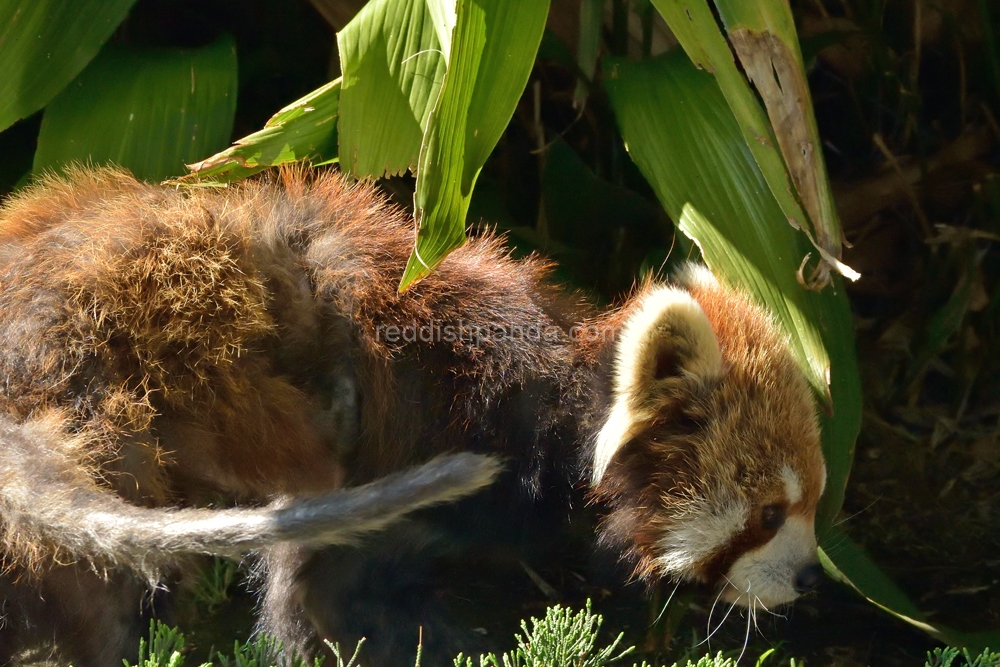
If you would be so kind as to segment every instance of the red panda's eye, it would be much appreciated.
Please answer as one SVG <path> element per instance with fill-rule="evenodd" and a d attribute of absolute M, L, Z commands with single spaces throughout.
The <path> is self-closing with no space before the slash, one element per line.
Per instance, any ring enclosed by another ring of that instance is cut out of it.
<path fill-rule="evenodd" d="M 765 530 L 777 530 L 783 525 L 786 513 L 785 506 L 780 504 L 774 504 L 763 507 L 761 514 L 761 521 L 762 525 Z"/>

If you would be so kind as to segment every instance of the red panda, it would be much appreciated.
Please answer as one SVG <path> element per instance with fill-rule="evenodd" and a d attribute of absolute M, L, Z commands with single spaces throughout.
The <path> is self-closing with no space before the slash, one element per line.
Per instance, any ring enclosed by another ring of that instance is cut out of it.
<path fill-rule="evenodd" d="M 784 605 L 814 586 L 819 575 L 814 534 L 815 509 L 825 486 L 826 473 L 811 393 L 771 318 L 738 292 L 722 285 L 706 268 L 689 264 L 677 277 L 677 286 L 647 286 L 619 316 L 620 328 L 615 348 L 613 391 L 607 416 L 593 442 L 592 493 L 612 508 L 603 527 L 604 538 L 623 544 L 635 557 L 639 574 L 702 581 L 722 586 L 722 599 L 755 608 Z"/>
<path fill-rule="evenodd" d="M 419 508 L 456 499 L 489 485 L 499 468 L 494 459 L 461 452 L 355 489 L 341 490 L 343 473 L 335 452 L 342 439 L 353 437 L 353 386 L 338 381 L 348 345 L 336 315 L 321 313 L 291 236 L 306 230 L 273 228 L 265 213 L 282 202 L 248 190 L 244 200 L 196 197 L 145 184 L 116 171 L 75 171 L 65 180 L 50 178 L 8 201 L 0 214 L 0 559 L 0 665 L 12 664 L 20 650 L 55 640 L 57 651 L 75 665 L 111 665 L 134 655 L 146 626 L 139 614 L 149 590 L 187 554 L 237 555 L 283 541 L 317 545 L 346 544 Z M 368 194 L 342 198 L 347 216 L 364 213 Z M 204 509 L 219 502 L 236 508 Z"/>
<path fill-rule="evenodd" d="M 4 558 L 16 573 L 33 566 L 41 583 L 0 581 L 20 596 L 70 596 L 61 563 L 76 560 L 97 572 L 76 589 L 99 589 L 136 572 L 152 579 L 179 552 L 235 553 L 285 541 L 267 549 L 261 627 L 307 655 L 317 637 L 343 640 L 367 629 L 345 606 L 352 595 L 352 556 L 320 546 L 345 543 L 418 505 L 457 498 L 488 483 L 491 459 L 445 459 L 434 468 L 387 478 L 439 455 L 461 452 L 503 457 L 506 473 L 489 494 L 535 499 L 553 495 L 553 487 L 579 485 L 606 511 L 597 538 L 621 551 L 640 577 L 699 581 L 718 586 L 726 599 L 750 607 L 786 604 L 818 579 L 812 521 L 825 477 L 814 404 L 781 334 L 763 311 L 701 267 L 689 266 L 671 284 L 645 283 L 621 308 L 603 312 L 551 282 L 549 264 L 536 257 L 514 260 L 494 235 L 478 236 L 448 257 L 434 273 L 402 295 L 395 289 L 412 247 L 412 224 L 371 189 L 331 174 L 308 177 L 292 171 L 222 190 L 169 188 L 142 184 L 121 172 L 96 169 L 47 180 L 8 201 L 0 215 L 0 520 Z M 366 499 L 376 507 L 366 518 L 325 523 L 278 531 L 273 512 L 287 512 L 289 525 L 302 518 L 302 504 L 340 501 L 363 514 Z M 366 548 L 399 558 L 392 545 L 422 521 L 433 525 L 435 511 L 371 539 Z M 279 498 L 274 509 L 197 510 L 220 500 L 255 505 Z M 426 497 L 413 501 L 420 474 L 448 478 Z M 84 612 L 60 609 L 63 640 Z M 173 540 L 170 519 L 206 530 Z M 352 495 L 288 499 L 366 483 Z M 405 632 L 410 645 L 422 618 L 418 609 Z M 105 636 L 126 636 L 114 618 L 106 623 Z M 75 664 L 100 664 L 101 659 L 78 651 Z M 390 638 L 369 635 L 373 647 L 392 645 Z M 474 500 L 446 511 L 461 517 Z M 393 662 L 387 653 L 371 657 L 375 665 Z M 157 517 L 154 531 L 143 530 L 147 515 Z"/>

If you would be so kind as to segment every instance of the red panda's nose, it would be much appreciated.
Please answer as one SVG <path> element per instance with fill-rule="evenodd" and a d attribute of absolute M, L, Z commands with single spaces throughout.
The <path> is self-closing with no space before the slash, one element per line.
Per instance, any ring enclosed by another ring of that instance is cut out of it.
<path fill-rule="evenodd" d="M 796 575 L 794 582 L 794 588 L 797 593 L 803 594 L 812 590 L 820 583 L 822 576 L 822 567 L 818 564 L 811 564 L 801 569 Z"/>

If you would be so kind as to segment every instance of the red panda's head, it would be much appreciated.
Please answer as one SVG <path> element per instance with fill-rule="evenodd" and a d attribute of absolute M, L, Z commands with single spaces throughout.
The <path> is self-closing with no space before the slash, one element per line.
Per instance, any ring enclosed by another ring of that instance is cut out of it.
<path fill-rule="evenodd" d="M 699 581 L 720 586 L 723 599 L 754 608 L 786 604 L 815 584 L 819 576 L 814 531 L 815 510 L 826 480 L 814 403 L 809 386 L 791 356 L 784 339 L 768 316 L 741 294 L 719 283 L 705 268 L 689 264 L 678 277 L 679 287 L 648 285 L 626 307 L 615 342 L 613 386 L 607 416 L 594 444 L 592 491 L 611 508 L 602 526 L 602 539 L 623 546 L 636 561 L 638 575 Z"/>

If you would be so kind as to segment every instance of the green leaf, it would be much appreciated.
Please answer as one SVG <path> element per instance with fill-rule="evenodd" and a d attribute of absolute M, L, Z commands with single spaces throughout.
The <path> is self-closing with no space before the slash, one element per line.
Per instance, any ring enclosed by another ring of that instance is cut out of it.
<path fill-rule="evenodd" d="M 834 276 L 833 289 L 814 292 L 803 289 L 795 280 L 796 256 L 808 246 L 804 238 L 782 222 L 781 209 L 773 198 L 714 77 L 695 68 L 683 54 L 674 54 L 640 64 L 611 59 L 606 62 L 609 96 L 629 151 L 682 231 L 697 242 L 712 271 L 743 287 L 773 312 L 789 337 L 799 362 L 816 387 L 817 363 L 828 356 L 833 414 L 822 418 L 824 453 L 828 468 L 827 488 L 817 514 L 821 561 L 831 576 L 851 586 L 875 604 L 933 636 L 953 644 L 974 647 L 999 644 L 999 633 L 962 633 L 927 620 L 905 594 L 889 580 L 869 558 L 831 523 L 842 502 L 860 419 L 861 396 L 853 343 L 851 317 L 841 281 Z"/>
<path fill-rule="evenodd" d="M 0 131 L 40 109 L 81 72 L 127 14 L 135 0 L 4 0 L 0 0 Z"/>
<path fill-rule="evenodd" d="M 816 293 L 803 288 L 795 277 L 800 258 L 808 251 L 808 241 L 784 222 L 783 215 L 742 136 L 742 132 L 713 76 L 696 68 L 680 51 L 638 64 L 607 58 L 604 68 L 609 96 L 628 150 L 678 227 L 698 244 L 706 262 L 714 272 L 745 288 L 774 314 L 788 337 L 792 352 L 814 390 L 834 412 L 822 420 L 824 452 L 828 468 L 827 490 L 819 509 L 818 526 L 822 531 L 840 508 L 860 421 L 861 393 L 853 345 L 852 319 L 842 288 L 835 280 L 834 289 Z"/>
<path fill-rule="evenodd" d="M 783 215 L 792 227 L 806 231 L 813 238 L 808 218 L 794 195 L 794 190 L 769 122 L 752 89 L 737 67 L 730 47 L 720 30 L 706 0 L 652 0 L 654 5 L 663 17 L 692 61 L 698 66 L 714 76 L 737 122 L 744 142 L 751 152 L 764 178 L 764 183 L 775 199 Z M 836 251 L 812 243 L 827 265 L 849 278 L 856 279 L 858 274 L 839 261 L 839 236 Z M 821 287 L 826 279 L 827 271 L 824 264 L 817 266 L 816 284 Z"/>
<path fill-rule="evenodd" d="M 950 340 L 960 331 L 970 308 L 976 283 L 976 277 L 979 271 L 978 263 L 971 252 L 966 251 L 961 259 L 961 272 L 953 292 L 945 304 L 934 312 L 925 325 L 925 338 L 910 365 L 907 382 L 912 390 L 916 389 L 915 385 L 924 374 L 930 362 L 946 348 Z"/>
<path fill-rule="evenodd" d="M 740 140 L 740 131 L 712 76 L 696 69 L 681 52 L 665 57 L 634 64 L 609 57 L 605 64 L 608 92 L 629 153 L 653 187 L 669 214 L 689 236 L 695 236 L 704 252 L 715 258 L 731 250 L 740 253 L 728 261 L 741 264 L 737 274 L 751 273 L 739 281 L 766 303 L 793 334 L 791 342 L 796 356 L 817 394 L 826 396 L 830 363 L 816 324 L 804 315 L 805 292 L 794 280 L 801 246 L 793 232 L 780 227 L 782 215 L 753 159 Z"/>
<path fill-rule="evenodd" d="M 446 62 L 454 16 L 449 17 L 447 4 L 438 0 L 405 0 L 401 2 L 375 0 L 364 7 L 338 35 L 342 76 L 285 107 L 272 117 L 261 130 L 237 141 L 234 146 L 191 167 L 194 178 L 227 181 L 237 180 L 270 166 L 307 159 L 316 162 L 339 160 L 343 169 L 357 177 L 376 177 L 403 172 L 416 164 L 426 122 L 437 99 Z"/>
<path fill-rule="evenodd" d="M 113 45 L 105 49 L 74 82 L 54 99 L 46 109 L 41 126 L 33 168 L 35 174 L 47 169 L 57 169 L 73 162 L 112 163 L 130 169 L 138 178 L 157 180 L 185 173 L 185 164 L 225 147 L 231 133 L 237 93 L 237 64 L 234 41 L 228 36 L 211 45 L 195 50 L 136 50 Z"/>
<path fill-rule="evenodd" d="M 318 163 L 337 159 L 337 119 L 341 79 L 338 78 L 283 108 L 270 119 L 261 130 L 236 141 L 233 146 L 207 159 L 188 166 L 192 173 L 179 180 L 207 180 L 221 182 L 231 182 L 253 174 L 267 167 L 307 159 Z"/>
<path fill-rule="evenodd" d="M 558 137 L 547 150 L 541 181 L 547 226 L 551 237 L 569 242 L 578 247 L 594 247 L 609 228 L 646 228 L 666 222 L 662 209 L 638 194 L 597 177 L 565 141 Z"/>
<path fill-rule="evenodd" d="M 337 35 L 343 78 L 340 105 L 339 135 L 341 166 L 347 172 L 359 178 L 402 174 L 408 169 L 415 169 L 427 121 L 436 102 L 445 73 L 455 15 L 453 5 L 440 0 L 373 0 Z"/>
<path fill-rule="evenodd" d="M 580 106 L 586 99 L 589 92 L 590 83 L 593 79 L 599 54 L 601 33 L 603 26 L 603 14 L 604 4 L 603 0 L 580 0 L 579 31 L 577 55 L 577 65 L 580 72 L 585 78 L 578 81 L 574 94 L 574 106 Z"/>
<path fill-rule="evenodd" d="M 416 246 L 405 270 L 400 289 L 404 290 L 427 274 L 451 251 L 465 242 L 465 219 L 475 182 L 484 163 L 509 121 L 527 82 L 542 35 L 548 11 L 549 0 L 459 0 L 447 70 L 437 103 L 428 122 L 420 152 L 415 204 L 418 232 Z"/>
<path fill-rule="evenodd" d="M 932 622 L 915 606 L 901 589 L 884 574 L 865 552 L 837 527 L 830 527 L 822 538 L 819 554 L 824 568 L 831 577 L 855 590 L 874 604 L 900 619 L 926 632 L 937 639 L 953 646 L 958 646 L 980 651 L 987 647 L 1000 645 L 1000 632 L 994 631 L 970 633 L 962 632 L 941 624 Z"/>
<path fill-rule="evenodd" d="M 841 246 L 841 230 L 823 159 L 820 139 L 791 8 L 785 0 L 747 3 L 743 0 L 715 0 L 731 43 L 747 75 L 754 84 L 763 101 L 781 152 L 800 200 L 811 220 L 817 245 L 839 258 Z"/>

